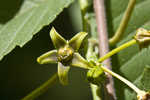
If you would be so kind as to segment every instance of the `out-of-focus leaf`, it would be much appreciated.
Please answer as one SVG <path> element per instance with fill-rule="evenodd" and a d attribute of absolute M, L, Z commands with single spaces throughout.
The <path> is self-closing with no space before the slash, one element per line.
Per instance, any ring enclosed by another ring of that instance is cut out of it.
<path fill-rule="evenodd" d="M 145 49 L 144 49 L 138 53 L 134 56 L 128 61 L 123 65 L 122 66 L 120 69 L 120 70 L 123 74 L 124 75 L 128 78 L 128 79 L 133 81 L 137 79 L 137 78 L 142 72 L 145 66 L 146 65 L 150 65 L 150 60 L 149 62 L 150 54 L 150 47 Z"/>
<path fill-rule="evenodd" d="M 144 74 L 145 72 L 144 67 L 146 70 L 145 65 L 150 65 L 149 59 L 150 57 L 150 47 L 148 48 L 146 48 L 141 51 L 133 56 L 133 57 L 121 66 L 120 70 L 122 74 L 123 75 L 132 82 L 136 84 L 138 87 L 142 89 L 143 88 L 141 82 L 138 81 L 141 80 L 141 77 L 145 77 L 146 76 L 141 76 L 141 75 L 144 69 Z M 131 90 L 125 89 L 125 100 L 136 100 L 136 98 L 135 91 L 133 94 L 133 90 Z M 133 49 L 132 49 L 130 50 L 135 50 Z M 144 81 L 143 81 L 144 83 L 146 82 Z"/>
<path fill-rule="evenodd" d="M 116 71 L 117 73 L 120 69 L 121 76 L 122 75 L 131 81 L 134 82 L 138 80 L 140 80 L 141 75 L 145 67 L 145 65 L 150 65 L 150 60 L 149 62 L 150 56 L 150 47 L 144 49 L 140 51 L 138 45 L 134 45 L 118 53 L 116 57 L 112 60 L 114 64 L 112 65 L 117 65 L 112 67 L 118 67 L 113 69 L 117 69 Z M 132 39 L 135 33 L 136 29 L 142 27 L 148 29 L 150 29 L 150 15 L 147 14 L 150 13 L 150 6 L 148 6 L 150 3 L 150 1 L 148 0 L 137 0 L 136 5 L 134 9 L 130 20 L 126 30 L 123 37 L 123 40 L 116 44 L 118 45 L 115 46 L 118 46 Z M 121 1 L 115 0 L 111 0 L 106 3 L 107 5 L 107 9 L 106 9 L 109 16 L 108 17 L 108 27 L 109 25 L 108 31 L 112 33 L 109 33 L 110 37 L 118 27 L 119 25 L 125 10 L 129 1 L 130 0 L 119 0 Z M 122 83 L 116 81 L 117 86 L 116 91 L 119 91 L 117 95 L 118 96 L 118 100 L 133 100 L 133 98 L 128 97 L 131 95 L 130 92 L 126 92 L 125 90 L 125 95 L 120 89 L 122 88 L 122 90 L 126 89 L 126 87 L 121 87 L 120 86 L 125 83 Z M 136 83 L 140 88 L 141 84 L 140 82 L 139 82 Z M 119 96 L 121 92 L 125 96 Z M 111 29 L 112 31 L 112 32 L 110 31 Z M 117 58 L 119 59 L 116 59 Z M 135 99 L 135 96 L 134 97 Z"/>
<path fill-rule="evenodd" d="M 146 91 L 146 92 L 150 91 L 150 66 L 146 66 L 144 69 L 144 70 L 141 75 L 140 74 L 134 82 L 134 84 L 140 88 L 142 90 Z M 125 100 L 137 100 L 136 97 L 136 93 L 131 90 L 127 89 L 125 89 Z"/>
<path fill-rule="evenodd" d="M 140 81 L 143 87 L 143 89 L 147 90 L 145 91 L 150 91 L 150 66 L 147 65 L 144 70 L 141 80 L 142 81 Z"/>
<path fill-rule="evenodd" d="M 21 47 L 30 40 L 32 39 L 33 35 L 37 33 L 43 26 L 47 25 L 53 21 L 56 17 L 62 10 L 73 2 L 73 0 L 26 0 L 20 11 L 18 13 L 14 18 L 0 28 L 0 60 L 13 49 L 17 46 L 19 46 Z"/>
<path fill-rule="evenodd" d="M 149 10 L 149 6 L 148 6 L 150 3 L 150 1 L 148 0 L 142 0 L 140 3 L 136 4 L 136 8 L 135 6 L 134 10 L 132 14 L 132 17 L 131 18 L 126 31 L 124 36 L 126 36 L 135 30 L 139 27 L 140 27 L 144 24 L 150 20 L 150 18 L 149 20 L 150 15 L 147 14 L 150 12 Z M 123 15 L 123 13 L 118 16 L 113 20 L 113 24 L 114 30 L 116 30 L 118 26 Z"/>

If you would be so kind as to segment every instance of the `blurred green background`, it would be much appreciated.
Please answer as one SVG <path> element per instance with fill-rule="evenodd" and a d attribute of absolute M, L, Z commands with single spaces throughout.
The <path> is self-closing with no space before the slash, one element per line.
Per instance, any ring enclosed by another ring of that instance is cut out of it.
<path fill-rule="evenodd" d="M 78 32 L 81 31 L 81 17 L 78 4 L 77 5 L 77 1 L 68 8 L 64 10 L 50 25 L 46 26 L 44 26 L 42 30 L 35 35 L 31 41 L 26 44 L 23 48 L 17 47 L 10 53 L 6 56 L 3 59 L 0 63 L 0 100 L 19 100 L 26 95 L 46 81 L 56 72 L 57 72 L 57 66 L 54 64 L 40 65 L 36 62 L 36 58 L 42 54 L 50 50 L 54 49 L 52 42 L 49 36 L 49 32 L 52 26 L 54 26 L 61 35 L 67 39 L 69 39 Z M 86 80 L 86 73 L 84 70 L 77 68 L 71 68 L 70 72 L 69 73 L 69 85 L 64 87 L 59 83 L 58 82 L 44 94 L 42 95 L 38 98 L 35 100 L 91 100 L 92 98 L 91 94 L 90 87 Z M 23 3 L 23 1 L 19 0 L 2 0 L 4 1 L 0 1 L 0 24 L 2 24 L 6 23 L 12 19 L 19 10 L 19 9 Z"/>

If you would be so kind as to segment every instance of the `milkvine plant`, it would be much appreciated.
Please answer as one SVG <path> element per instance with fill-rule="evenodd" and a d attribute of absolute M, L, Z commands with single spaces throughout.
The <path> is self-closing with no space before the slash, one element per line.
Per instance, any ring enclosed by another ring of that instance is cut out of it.
<path fill-rule="evenodd" d="M 124 49 L 137 43 L 138 44 L 140 49 L 144 48 L 148 46 L 150 41 L 150 31 L 145 30 L 147 29 L 140 28 L 136 31 L 136 35 L 133 38 L 133 39 L 128 42 L 125 43 L 109 52 L 104 56 L 99 58 L 94 49 L 96 44 L 99 44 L 97 40 L 92 38 L 92 34 L 88 39 L 88 41 L 86 41 L 88 45 L 87 49 L 86 58 L 82 57 L 78 51 L 84 39 L 90 33 L 86 33 L 90 31 L 90 24 L 88 21 L 87 15 L 86 14 L 91 5 L 91 1 L 87 0 L 79 0 L 80 8 L 81 8 L 83 28 L 83 32 L 81 32 L 77 33 L 74 37 L 69 40 L 64 39 L 55 29 L 54 27 L 51 29 L 50 34 L 53 44 L 56 49 L 50 51 L 44 54 L 37 58 L 37 62 L 41 64 L 56 63 L 58 67 L 58 71 L 56 75 L 54 75 L 55 78 L 49 82 L 55 81 L 56 76 L 58 75 L 59 80 L 62 85 L 67 85 L 68 83 L 68 72 L 71 66 L 72 67 L 77 67 L 82 68 L 87 70 L 87 80 L 92 84 L 98 86 L 104 86 L 107 77 L 106 73 L 108 73 L 122 81 L 137 93 L 137 99 L 140 100 L 148 100 L 150 99 L 150 95 L 149 91 L 145 91 L 140 89 L 137 87 L 132 83 L 126 79 L 114 72 L 107 68 L 102 62 L 110 57 L 115 54 Z M 130 17 L 132 10 L 136 1 L 132 0 L 129 3 L 127 10 L 119 27 L 115 35 L 110 40 L 110 44 L 113 45 L 117 43 L 121 38 L 122 34 L 125 29 Z M 104 99 L 101 94 L 93 91 L 93 99 L 98 100 Z M 35 90 L 35 92 L 33 92 L 25 97 L 23 100 L 27 100 L 33 98 L 38 91 L 39 90 Z M 91 88 L 95 88 L 93 87 L 91 86 Z"/>
<path fill-rule="evenodd" d="M 56 83 L 58 78 L 63 87 L 69 84 L 68 73 L 71 67 L 78 67 L 83 69 L 87 71 L 86 78 L 91 87 L 92 94 L 93 96 L 93 100 L 117 100 L 116 93 L 111 94 L 112 98 L 106 93 L 108 92 L 106 86 L 110 82 L 107 82 L 109 78 L 108 75 L 111 75 L 122 82 L 135 92 L 136 94 L 135 98 L 138 100 L 150 100 L 150 91 L 149 86 L 150 78 L 150 66 L 143 65 L 145 68 L 141 78 L 138 80 L 143 81 L 142 85 L 147 86 L 146 89 L 137 86 L 132 82 L 127 79 L 127 78 L 120 75 L 107 67 L 107 65 L 102 63 L 114 55 L 125 50 L 126 48 L 131 47 L 138 44 L 139 53 L 145 50 L 149 50 L 150 38 L 150 31 L 142 27 L 136 28 L 134 36 L 129 40 L 125 42 L 118 46 L 117 44 L 122 40 L 126 29 L 131 16 L 132 16 L 132 12 L 135 5 L 136 0 L 129 0 L 129 2 L 125 12 L 119 25 L 116 32 L 115 31 L 114 35 L 109 39 L 108 46 L 115 48 L 111 50 L 105 55 L 100 58 L 98 51 L 100 51 L 98 48 L 99 45 L 98 36 L 101 33 L 94 29 L 102 28 L 97 25 L 94 26 L 92 20 L 95 19 L 94 24 L 100 21 L 96 19 L 104 14 L 105 16 L 105 11 L 100 13 L 102 15 L 97 15 L 98 11 L 98 7 L 95 7 L 93 11 L 93 6 L 99 6 L 92 2 L 100 1 L 102 0 L 78 0 L 78 4 L 80 7 L 82 23 L 82 31 L 78 33 L 70 39 L 66 39 L 61 36 L 54 27 L 51 28 L 50 33 L 50 37 L 55 48 L 55 49 L 48 51 L 37 58 L 37 62 L 40 64 L 50 64 L 52 63 L 57 64 L 57 72 L 47 81 L 27 95 L 21 99 L 24 100 L 32 100 L 36 98 L 44 93 L 52 86 Z M 28 18 L 32 17 L 35 10 L 39 11 L 44 15 L 39 17 L 39 21 L 45 16 L 44 13 L 48 16 L 50 12 L 48 14 L 48 8 L 49 4 L 53 5 L 55 3 L 49 0 L 47 3 L 41 3 L 41 6 L 32 10 L 30 14 L 26 16 L 26 12 L 24 16 L 22 15 L 25 13 L 20 11 L 21 14 L 17 16 L 15 20 L 19 19 L 19 16 L 26 18 L 24 24 L 20 26 L 17 31 L 12 30 L 17 34 L 23 27 L 27 27 L 25 22 L 28 22 Z M 10 47 L 6 44 L 2 44 L 1 48 L 6 45 L 6 52 L 0 52 L 3 56 L 7 54 L 13 48 L 14 44 Z M 56 0 L 66 8 L 74 0 L 66 0 L 62 1 Z M 58 9 L 54 9 L 57 13 L 51 16 L 51 21 L 56 18 L 53 17 L 60 13 L 62 9 Z M 42 24 L 38 26 L 38 22 L 37 24 L 35 20 L 33 23 L 35 22 L 35 30 L 33 30 L 34 33 L 38 31 Z M 6 27 L 11 26 L 11 22 L 5 25 L 8 26 L 3 26 L 0 32 L 4 31 Z M 43 20 L 43 25 L 47 25 L 49 18 Z M 80 48 L 84 48 L 84 55 L 80 53 Z M 24 43 L 19 44 L 21 40 L 15 44 L 22 46 Z M 3 34 L 1 39 L 6 37 Z M 113 91 L 116 91 L 114 87 L 112 87 Z M 108 81 L 114 81 L 112 78 Z M 115 66 L 111 66 L 113 70 Z M 107 21 L 107 16 L 106 19 L 102 19 Z M 14 41 L 13 38 L 10 42 Z M 102 42 L 107 42 L 106 40 Z M 29 22 L 28 24 L 30 24 L 30 20 Z M 84 46 L 81 44 L 85 44 Z M 2 58 L 1 54 L 0 58 Z M 116 46 L 116 48 L 113 47 Z M 6 32 L 7 34 L 7 29 Z"/>

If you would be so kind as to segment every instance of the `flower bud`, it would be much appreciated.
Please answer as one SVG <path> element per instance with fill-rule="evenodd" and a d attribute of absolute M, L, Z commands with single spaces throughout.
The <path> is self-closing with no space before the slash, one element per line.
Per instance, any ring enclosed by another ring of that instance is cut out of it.
<path fill-rule="evenodd" d="M 139 28 L 136 33 L 135 38 L 134 36 L 135 40 L 139 43 L 140 48 L 144 48 L 148 46 L 150 43 L 150 31 L 147 30 L 143 28 Z"/>
<path fill-rule="evenodd" d="M 137 95 L 137 99 L 140 100 L 150 100 L 150 92 L 141 91 L 141 93 Z"/>
<path fill-rule="evenodd" d="M 104 71 L 98 66 L 93 67 L 95 68 L 90 69 L 87 73 L 87 80 L 92 83 L 98 85 L 104 82 L 104 81 L 106 77 Z"/>

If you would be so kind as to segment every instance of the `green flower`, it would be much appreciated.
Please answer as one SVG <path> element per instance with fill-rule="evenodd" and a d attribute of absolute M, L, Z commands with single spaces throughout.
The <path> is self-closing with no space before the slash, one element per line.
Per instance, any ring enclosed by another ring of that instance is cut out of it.
<path fill-rule="evenodd" d="M 56 63 L 58 63 L 58 74 L 60 82 L 64 85 L 67 85 L 68 83 L 68 72 L 70 68 L 70 66 L 74 66 L 82 68 L 89 69 L 90 66 L 88 62 L 77 52 L 80 47 L 82 42 L 86 36 L 88 34 L 84 32 L 80 32 L 73 37 L 73 38 L 68 41 L 63 38 L 63 37 L 58 34 L 54 28 L 52 28 L 50 32 L 50 36 L 54 45 L 56 49 L 54 50 L 52 50 L 44 54 L 37 58 L 37 62 L 41 64 Z"/>

